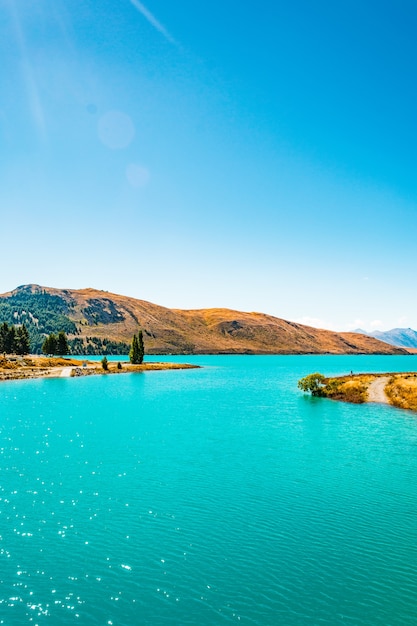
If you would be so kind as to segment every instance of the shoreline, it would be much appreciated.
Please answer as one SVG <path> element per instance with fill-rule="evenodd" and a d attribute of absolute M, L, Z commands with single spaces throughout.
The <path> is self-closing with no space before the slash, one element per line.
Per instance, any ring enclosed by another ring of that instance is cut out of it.
<path fill-rule="evenodd" d="M 100 361 L 91 361 L 87 359 L 80 360 L 71 358 L 55 357 L 45 357 L 34 355 L 22 357 L 12 355 L 0 356 L 0 382 L 7 381 L 43 378 L 66 378 L 81 377 L 93 375 L 107 375 L 153 371 L 187 369 L 195 369 L 200 367 L 196 365 L 183 363 L 145 362 L 139 365 L 134 365 L 127 361 L 120 361 L 121 366 L 119 370 L 116 361 L 108 361 L 108 369 L 104 370 Z"/>
<path fill-rule="evenodd" d="M 325 398 L 349 403 L 360 404 L 368 403 L 385 404 L 402 409 L 417 412 L 417 372 L 388 372 L 384 373 L 370 373 L 352 374 L 330 377 L 326 377 L 318 373 L 312 374 L 300 380 L 298 386 L 305 391 L 310 391 L 313 396 Z"/>

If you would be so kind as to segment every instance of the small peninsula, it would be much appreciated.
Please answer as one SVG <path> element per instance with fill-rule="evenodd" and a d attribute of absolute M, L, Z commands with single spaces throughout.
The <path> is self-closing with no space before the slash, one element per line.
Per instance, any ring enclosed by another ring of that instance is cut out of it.
<path fill-rule="evenodd" d="M 46 357 L 30 355 L 23 357 L 12 355 L 2 355 L 0 359 L 0 381 L 9 380 L 61 377 L 75 377 L 93 375 L 104 375 L 163 370 L 193 369 L 200 367 L 195 365 L 179 363 L 147 362 L 136 365 L 122 361 L 118 362 L 109 361 L 105 370 L 99 361 L 92 361 L 55 357 Z"/>
<path fill-rule="evenodd" d="M 417 372 L 406 372 L 404 373 L 367 373 L 334 377 L 326 377 L 319 373 L 313 373 L 299 380 L 298 387 L 305 392 L 309 392 L 314 396 L 358 404 L 369 402 L 389 404 L 398 408 L 417 411 Z"/>

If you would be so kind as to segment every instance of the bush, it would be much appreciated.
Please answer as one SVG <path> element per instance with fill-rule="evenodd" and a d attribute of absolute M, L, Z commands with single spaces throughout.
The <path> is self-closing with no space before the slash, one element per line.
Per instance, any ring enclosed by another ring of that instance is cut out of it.
<path fill-rule="evenodd" d="M 324 396 L 324 386 L 325 376 L 319 373 L 313 373 L 299 380 L 297 384 L 300 389 L 305 392 L 310 392 L 314 396 Z"/>

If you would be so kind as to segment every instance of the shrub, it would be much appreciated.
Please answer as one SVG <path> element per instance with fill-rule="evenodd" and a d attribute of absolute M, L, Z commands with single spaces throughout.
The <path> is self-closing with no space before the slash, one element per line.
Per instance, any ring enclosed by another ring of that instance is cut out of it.
<path fill-rule="evenodd" d="M 324 384 L 325 378 L 322 374 L 318 373 L 313 373 L 299 380 L 297 384 L 300 389 L 305 392 L 310 392 L 314 396 L 324 396 Z"/>

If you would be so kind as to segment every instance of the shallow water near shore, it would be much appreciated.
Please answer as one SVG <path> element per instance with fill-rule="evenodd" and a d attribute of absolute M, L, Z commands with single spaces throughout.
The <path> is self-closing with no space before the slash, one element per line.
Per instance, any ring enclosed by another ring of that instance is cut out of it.
<path fill-rule="evenodd" d="M 299 378 L 315 371 L 328 375 L 365 372 L 409 371 L 417 368 L 417 357 L 339 356 L 237 356 L 157 357 L 150 360 L 182 361 L 202 365 L 202 369 L 152 372 L 114 376 L 3 382 L 0 387 L 0 431 L 1 473 L 0 496 L 0 624 L 15 626 L 30 624 L 134 626 L 243 624 L 265 626 L 301 626 L 306 624 L 388 626 L 417 624 L 417 415 L 382 405 L 350 405 L 302 395 L 296 384 Z"/>

